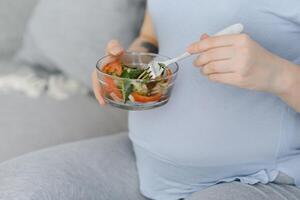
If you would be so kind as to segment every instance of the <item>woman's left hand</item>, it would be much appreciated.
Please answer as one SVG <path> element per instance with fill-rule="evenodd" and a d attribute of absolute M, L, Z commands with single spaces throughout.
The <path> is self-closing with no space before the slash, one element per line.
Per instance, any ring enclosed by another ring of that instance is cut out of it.
<path fill-rule="evenodd" d="M 200 54 L 194 62 L 195 66 L 200 67 L 203 74 L 207 76 L 210 80 L 218 82 L 232 85 L 243 88 L 276 93 L 280 88 L 280 75 L 282 72 L 281 59 L 265 49 L 247 35 L 245 34 L 237 34 L 233 35 L 229 35 L 210 37 L 203 35 L 201 39 L 188 47 L 188 52 L 195 54 Z"/>

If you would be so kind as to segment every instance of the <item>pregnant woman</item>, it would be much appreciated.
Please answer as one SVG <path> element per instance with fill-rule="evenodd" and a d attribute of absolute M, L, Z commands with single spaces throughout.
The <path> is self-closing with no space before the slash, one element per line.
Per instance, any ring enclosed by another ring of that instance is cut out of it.
<path fill-rule="evenodd" d="M 135 153 L 141 192 L 146 197 L 159 200 L 199 199 L 300 199 L 300 190 L 295 186 L 300 186 L 300 70 L 300 58 L 300 4 L 298 0 L 292 0 L 287 4 L 280 0 L 271 1 L 267 0 L 259 1 L 232 0 L 226 1 L 212 0 L 208 1 L 200 0 L 187 1 L 179 0 L 149 0 L 147 13 L 139 36 L 130 47 L 129 51 L 153 52 L 174 57 L 185 50 L 196 55 L 179 63 L 181 67 L 172 97 L 168 104 L 160 108 L 148 111 L 129 113 L 129 134 Z M 212 37 L 210 35 L 227 26 L 239 22 L 246 28 L 242 34 Z M 113 57 L 119 56 L 125 51 L 118 41 L 112 40 L 107 46 L 107 53 Z M 94 74 L 94 92 L 100 104 L 104 104 L 100 89 Z"/>
<path fill-rule="evenodd" d="M 180 68 L 172 95 L 168 104 L 156 109 L 129 113 L 129 140 L 127 132 L 64 145 L 44 150 L 0 164 L 0 200 L 180 200 L 300 200 L 300 35 L 300 0 L 294 0 L 156 0 L 148 0 L 148 5 L 140 35 L 132 44 L 128 51 L 154 52 L 173 57 L 187 50 L 194 56 L 179 62 Z M 245 33 L 223 36 L 211 36 L 217 32 L 234 23 L 243 23 Z M 118 41 L 112 40 L 107 47 L 107 54 L 116 59 L 126 51 Z M 94 72 L 93 77 L 95 94 L 101 105 L 105 103 Z"/>

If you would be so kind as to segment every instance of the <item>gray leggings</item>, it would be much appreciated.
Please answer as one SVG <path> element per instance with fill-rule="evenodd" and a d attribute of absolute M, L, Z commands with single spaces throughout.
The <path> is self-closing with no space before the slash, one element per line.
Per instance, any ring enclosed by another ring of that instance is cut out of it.
<path fill-rule="evenodd" d="M 109 136 L 105 136 L 98 138 L 59 146 L 29 154 L 0 164 L 0 200 L 106 200 L 148 200 L 139 193 L 138 184 L 138 177 L 135 164 L 135 160 L 131 144 L 126 133 Z M 292 185 L 271 183 L 266 185 L 260 184 L 253 185 L 253 186 L 237 182 L 219 184 L 211 187 L 192 195 L 188 200 L 277 200 L 293 200 L 300 199 L 300 189 Z"/>

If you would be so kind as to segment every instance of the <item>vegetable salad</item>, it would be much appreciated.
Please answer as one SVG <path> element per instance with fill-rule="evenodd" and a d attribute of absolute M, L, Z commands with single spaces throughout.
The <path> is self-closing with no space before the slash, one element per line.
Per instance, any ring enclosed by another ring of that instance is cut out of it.
<path fill-rule="evenodd" d="M 122 103 L 144 103 L 157 102 L 165 100 L 167 95 L 169 85 L 172 77 L 172 73 L 170 69 L 166 66 L 160 66 L 164 69 L 162 75 L 153 79 L 149 75 L 149 71 L 145 67 L 141 66 L 130 66 L 126 65 L 120 61 L 115 61 L 106 65 L 102 68 L 102 72 L 103 72 L 112 76 L 104 76 L 103 80 L 104 94 L 106 97 L 114 101 Z"/>

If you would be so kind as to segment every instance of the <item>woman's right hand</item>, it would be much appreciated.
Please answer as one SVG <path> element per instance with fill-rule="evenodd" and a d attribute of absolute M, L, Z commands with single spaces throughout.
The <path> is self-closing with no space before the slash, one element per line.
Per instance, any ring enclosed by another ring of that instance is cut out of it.
<path fill-rule="evenodd" d="M 106 54 L 110 56 L 109 61 L 109 63 L 114 61 L 120 56 L 124 53 L 125 50 L 117 40 L 110 40 L 112 41 L 108 42 L 106 49 Z M 92 74 L 93 90 L 96 98 L 100 104 L 101 105 L 105 105 L 105 101 L 104 100 L 102 91 L 99 83 L 97 79 L 97 72 L 95 69 L 94 72 Z"/>

